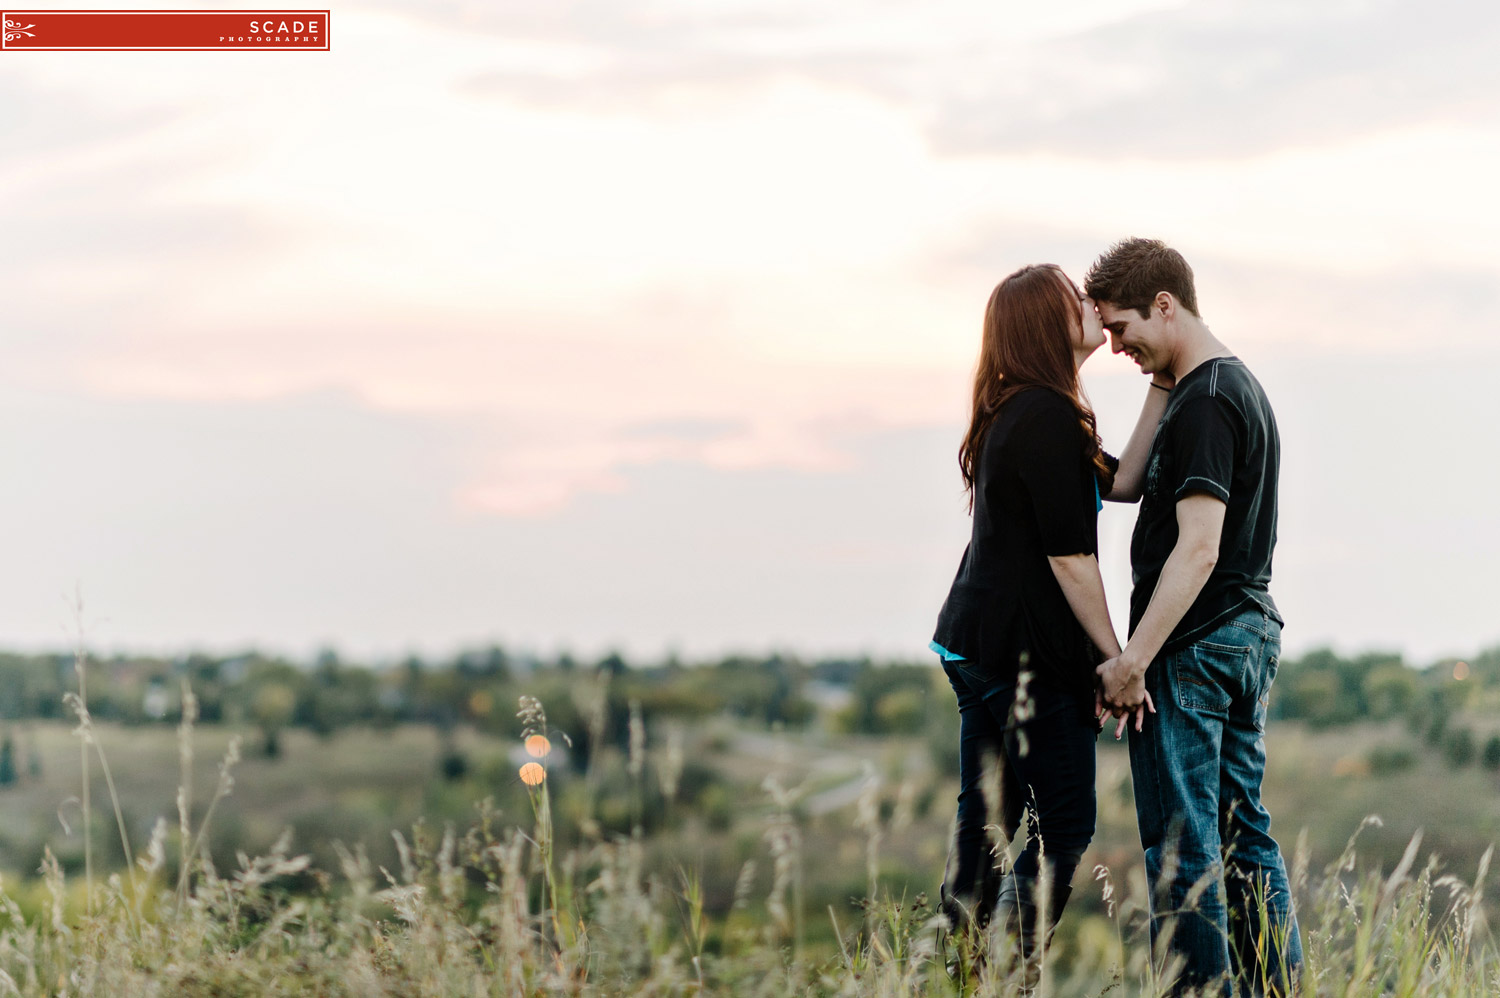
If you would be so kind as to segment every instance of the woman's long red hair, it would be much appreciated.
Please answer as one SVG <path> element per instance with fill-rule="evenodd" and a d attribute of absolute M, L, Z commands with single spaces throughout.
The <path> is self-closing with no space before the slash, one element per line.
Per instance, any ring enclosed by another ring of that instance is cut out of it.
<path fill-rule="evenodd" d="M 959 462 L 972 510 L 974 488 L 985 437 L 1003 403 L 1025 387 L 1041 386 L 1054 391 L 1073 404 L 1084 432 L 1085 446 L 1099 478 L 1101 494 L 1113 488 L 1113 473 L 1105 462 L 1097 432 L 1095 415 L 1083 394 L 1074 357 L 1073 342 L 1082 307 L 1076 287 L 1055 264 L 1026 265 L 1004 279 L 994 289 L 986 306 L 980 354 L 974 381 L 970 426 L 959 450 Z"/>

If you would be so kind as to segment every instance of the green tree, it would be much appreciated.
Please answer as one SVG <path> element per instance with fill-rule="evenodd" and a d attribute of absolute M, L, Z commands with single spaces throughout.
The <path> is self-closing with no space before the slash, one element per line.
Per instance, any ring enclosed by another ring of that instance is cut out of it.
<path fill-rule="evenodd" d="M 1338 677 L 1331 671 L 1318 669 L 1304 672 L 1293 677 L 1282 700 L 1283 715 L 1287 717 L 1304 719 L 1319 725 L 1331 723 L 1337 715 L 1339 707 L 1339 688 Z"/>
<path fill-rule="evenodd" d="M 0 742 L 0 786 L 11 786 L 17 781 L 17 773 L 15 763 L 15 753 L 13 739 L 8 731 Z"/>
<path fill-rule="evenodd" d="M 1485 743 L 1481 757 L 1481 762 L 1484 767 L 1491 770 L 1500 770 L 1500 735 L 1492 735 Z"/>
<path fill-rule="evenodd" d="M 890 664 L 881 667 L 862 662 L 852 682 L 852 700 L 838 720 L 842 728 L 852 732 L 876 734 L 892 733 L 891 724 L 900 725 L 902 731 L 919 730 L 926 713 L 927 700 L 933 687 L 933 670 L 930 666 Z"/>
<path fill-rule="evenodd" d="M 1384 775 L 1409 769 L 1416 765 L 1417 759 L 1416 753 L 1406 747 L 1395 747 L 1384 745 L 1378 745 L 1368 752 L 1367 759 L 1372 774 Z"/>
<path fill-rule="evenodd" d="M 252 718 L 261 731 L 263 738 L 263 751 L 267 757 L 275 758 L 280 755 L 280 733 L 293 716 L 297 701 L 295 691 L 288 685 L 278 681 L 268 681 L 259 685 L 253 695 L 251 703 Z"/>
<path fill-rule="evenodd" d="M 1441 690 L 1431 690 L 1425 715 L 1425 739 L 1430 746 L 1437 747 L 1443 744 L 1453 712 L 1451 706 Z"/>
<path fill-rule="evenodd" d="M 907 687 L 884 694 L 875 702 L 874 713 L 877 724 L 881 733 L 900 734 L 918 733 L 922 730 L 927 715 L 927 696 L 924 690 Z"/>
<path fill-rule="evenodd" d="M 1372 669 L 1364 678 L 1363 689 L 1370 715 L 1378 719 L 1386 719 L 1405 712 L 1415 700 L 1419 691 L 1417 676 L 1411 669 L 1399 662 L 1389 662 Z"/>
<path fill-rule="evenodd" d="M 1476 753 L 1475 738 L 1472 729 L 1465 727 L 1457 727 L 1449 731 L 1443 741 L 1443 753 L 1449 764 L 1457 769 L 1473 763 Z"/>

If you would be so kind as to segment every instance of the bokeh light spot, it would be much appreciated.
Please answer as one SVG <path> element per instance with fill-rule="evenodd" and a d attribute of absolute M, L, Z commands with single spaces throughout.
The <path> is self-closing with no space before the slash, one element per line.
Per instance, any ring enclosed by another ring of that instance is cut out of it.
<path fill-rule="evenodd" d="M 538 786 L 546 779 L 546 771 L 540 764 L 532 762 L 524 765 L 520 768 L 519 773 L 522 782 L 529 786 Z"/>
<path fill-rule="evenodd" d="M 535 758 L 543 758 L 549 754 L 551 747 L 549 739 L 545 735 L 534 734 L 526 738 L 524 745 L 528 754 Z"/>

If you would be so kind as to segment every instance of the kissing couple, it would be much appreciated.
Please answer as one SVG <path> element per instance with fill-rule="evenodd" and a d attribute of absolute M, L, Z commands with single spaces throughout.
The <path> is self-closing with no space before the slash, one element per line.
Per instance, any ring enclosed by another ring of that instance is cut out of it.
<path fill-rule="evenodd" d="M 954 930 L 991 928 L 1011 936 L 1027 986 L 1034 986 L 1048 940 L 1068 900 L 1074 875 L 1095 830 L 1095 740 L 1100 727 L 1114 718 L 1116 739 L 1127 729 L 1134 797 L 1150 895 L 1153 957 L 1169 994 L 1293 994 L 1303 958 L 1286 869 L 1261 798 L 1268 697 L 1277 669 L 1283 620 L 1268 590 L 1277 525 L 1278 431 L 1268 396 L 1246 366 L 1213 334 L 1201 316 L 1191 268 L 1180 253 L 1158 240 L 1126 239 L 1095 260 L 1080 288 L 1056 265 L 1023 266 L 995 286 L 986 308 L 969 425 L 958 454 L 972 513 L 972 535 L 939 616 L 932 643 L 957 697 L 960 720 L 960 782 L 954 843 L 941 895 Z M 1093 412 L 1080 386 L 1079 367 L 1107 340 L 1152 377 L 1138 422 L 1118 459 L 1102 450 Z M 1127 643 L 1117 640 L 1098 564 L 1097 517 L 1104 500 L 1142 503 L 1129 550 L 1133 584 Z M 983 774 L 990 764 L 998 768 L 1000 827 L 1013 841 L 1027 816 L 1024 846 L 1007 870 L 1003 850 L 989 842 Z"/>

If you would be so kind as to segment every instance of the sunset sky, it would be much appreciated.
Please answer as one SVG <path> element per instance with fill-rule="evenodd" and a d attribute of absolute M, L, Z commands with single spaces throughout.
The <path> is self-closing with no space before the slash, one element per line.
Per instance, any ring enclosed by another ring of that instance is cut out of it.
<path fill-rule="evenodd" d="M 1257 372 L 1277 410 L 1285 452 L 1274 594 L 1287 617 L 1286 648 L 1401 649 L 1417 660 L 1500 644 L 1495 388 L 1500 382 L 1500 215 L 1492 177 L 1500 157 L 1500 7 L 1474 2 L 1077 2 L 1064 5 L 870 0 L 369 0 L 332 9 L 329 53 L 0 52 L 0 648 L 61 647 L 73 623 L 64 597 L 81 589 L 90 641 L 104 648 L 171 651 L 256 646 L 301 655 L 326 645 L 374 659 L 489 642 L 546 653 L 708 656 L 730 651 L 921 657 L 969 531 L 955 458 L 984 303 L 995 281 L 1025 262 L 1056 261 L 1077 278 L 1106 245 L 1127 234 L 1166 238 L 1194 264 L 1204 319 Z M 1147 387 L 1128 360 L 1101 354 L 1084 369 L 1107 445 L 1122 446 Z M 1109 507 L 1101 520 L 1102 559 L 1118 628 L 1123 628 L 1133 507 Z"/>

